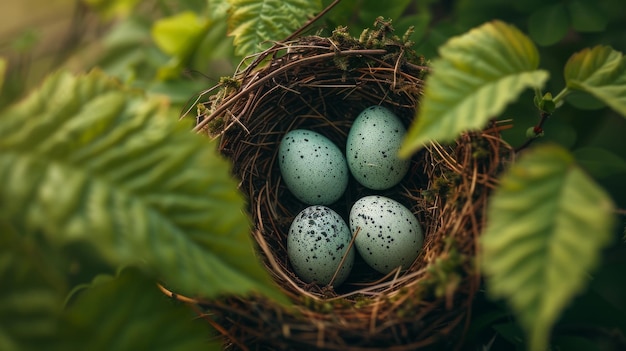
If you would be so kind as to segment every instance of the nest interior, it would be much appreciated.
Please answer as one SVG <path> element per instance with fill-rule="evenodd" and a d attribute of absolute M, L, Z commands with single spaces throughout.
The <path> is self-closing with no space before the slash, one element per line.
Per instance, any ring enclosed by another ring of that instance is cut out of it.
<path fill-rule="evenodd" d="M 461 339 L 441 336 L 460 335 L 470 312 L 471 300 L 480 283 L 474 262 L 476 242 L 482 228 L 486 200 L 502 162 L 509 154 L 509 148 L 500 138 L 496 124 L 479 133 L 465 134 L 453 144 L 445 146 L 433 143 L 413 156 L 410 171 L 399 185 L 381 192 L 365 189 L 352 178 L 343 197 L 330 207 L 346 218 L 352 204 L 364 195 L 380 194 L 401 202 L 415 214 L 424 229 L 424 246 L 411 268 L 382 276 L 358 259 L 349 280 L 336 289 L 300 281 L 290 266 L 286 250 L 286 238 L 291 221 L 306 205 L 294 198 L 281 180 L 276 160 L 279 142 L 286 132 L 298 128 L 314 130 L 326 136 L 343 150 L 350 126 L 360 111 L 372 105 L 382 105 L 394 111 L 408 127 L 414 118 L 422 90 L 423 79 L 428 70 L 423 59 L 412 50 L 407 39 L 395 36 L 389 22 L 378 21 L 374 29 L 364 31 L 360 38 L 351 38 L 344 28 L 336 29 L 330 37 L 308 36 L 275 45 L 231 78 L 222 80 L 215 95 L 199 107 L 197 128 L 218 139 L 220 151 L 232 161 L 234 174 L 241 180 L 241 189 L 249 198 L 249 211 L 254 224 L 252 235 L 258 246 L 259 255 L 278 286 L 294 302 L 292 307 L 281 306 L 258 296 L 225 298 L 203 301 L 208 310 L 207 319 L 225 338 L 229 349 L 320 349 L 365 350 L 383 347 L 395 350 L 407 350 L 442 342 L 452 345 Z"/>

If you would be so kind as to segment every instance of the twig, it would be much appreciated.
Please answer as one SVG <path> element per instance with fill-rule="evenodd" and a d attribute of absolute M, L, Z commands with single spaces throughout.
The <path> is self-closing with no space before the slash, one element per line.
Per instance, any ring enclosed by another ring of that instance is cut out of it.
<path fill-rule="evenodd" d="M 341 260 L 328 285 L 331 286 L 334 282 L 345 261 L 353 246 L 356 238 L 361 229 L 361 227 L 357 227 L 357 228 L 354 235 L 351 240 L 346 251 Z"/>
<path fill-rule="evenodd" d="M 201 304 L 197 300 L 175 293 L 167 289 L 160 284 L 157 284 L 158 288 L 168 297 L 181 302 L 192 304 Z"/>
<path fill-rule="evenodd" d="M 540 115 L 540 119 L 538 124 L 532 128 L 535 135 L 535 137 L 528 138 L 523 144 L 515 149 L 516 154 L 517 153 L 528 147 L 542 132 L 543 134 L 543 126 L 547 120 L 551 115 L 550 113 L 542 111 Z"/>
<path fill-rule="evenodd" d="M 277 69 L 270 74 L 263 77 L 246 87 L 246 89 L 242 90 L 227 101 L 220 105 L 213 113 L 198 124 L 196 126 L 192 131 L 200 132 L 204 126 L 210 122 L 213 118 L 221 113 L 232 104 L 237 101 L 243 96 L 249 93 L 253 89 L 282 73 L 297 65 L 301 65 L 306 62 L 323 61 L 337 55 L 378 55 L 387 53 L 382 49 L 360 50 L 347 50 L 337 53 L 334 52 L 310 57 L 302 58 L 301 60 L 289 63 Z"/>

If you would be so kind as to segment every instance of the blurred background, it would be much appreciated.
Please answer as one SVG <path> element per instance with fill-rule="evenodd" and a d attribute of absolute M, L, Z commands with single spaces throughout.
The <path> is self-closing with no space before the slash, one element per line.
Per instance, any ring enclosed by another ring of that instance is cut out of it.
<path fill-rule="evenodd" d="M 194 101 L 222 77 L 232 75 L 243 56 L 237 52 L 228 28 L 229 0 L 0 0 L 0 56 L 8 61 L 0 103 L 0 108 L 23 97 L 53 71 L 63 69 L 78 73 L 97 68 L 131 86 L 151 94 L 165 95 L 170 99 L 172 107 L 182 112 L 193 107 Z M 552 74 L 545 90 L 556 94 L 563 88 L 562 67 L 572 54 L 585 48 L 603 44 L 626 53 L 626 11 L 623 0 L 536 0 L 522 1 L 494 0 L 393 0 L 344 0 L 305 34 L 329 34 L 337 25 L 347 26 L 355 37 L 379 16 L 391 18 L 398 34 L 402 35 L 412 25 L 415 30 L 412 36 L 417 52 L 429 59 L 437 58 L 437 48 L 449 38 L 490 20 L 499 19 L 515 25 L 535 41 L 540 51 L 541 66 Z M 544 141 L 556 142 L 573 151 L 579 162 L 609 193 L 623 212 L 626 206 L 626 120 L 599 102 L 587 96 L 571 95 L 565 105 L 546 123 Z M 604 261 L 587 292 L 580 297 L 565 314 L 560 328 L 571 328 L 583 322 L 601 326 L 617 319 L 626 331 L 626 281 L 626 249 L 622 243 L 625 236 L 623 216 L 616 233 L 616 244 L 606 251 Z M 515 127 L 507 131 L 505 137 L 514 146 L 524 143 L 527 129 L 538 121 L 538 113 L 532 102 L 533 93 L 529 91 L 499 117 L 515 119 Z M 520 334 L 511 321 L 486 312 L 498 311 L 499 305 L 478 299 L 474 337 L 481 338 L 481 324 L 498 328 L 501 335 L 508 336 L 511 346 Z M 316 3 L 319 10 L 332 0 L 323 0 Z M 280 40 L 285 36 L 276 32 L 269 40 Z"/>

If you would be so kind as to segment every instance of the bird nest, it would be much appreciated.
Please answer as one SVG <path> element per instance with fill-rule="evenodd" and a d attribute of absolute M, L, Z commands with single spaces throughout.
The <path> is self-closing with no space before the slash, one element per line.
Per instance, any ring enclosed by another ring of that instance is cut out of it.
<path fill-rule="evenodd" d="M 251 234 L 257 244 L 258 254 L 277 285 L 292 302 L 293 306 L 283 306 L 258 296 L 203 300 L 209 322 L 224 336 L 226 349 L 263 350 L 292 349 L 367 350 L 373 349 L 408 350 L 434 344 L 447 349 L 459 345 L 470 316 L 471 302 L 480 285 L 475 258 L 478 237 L 484 225 L 486 200 L 504 160 L 511 156 L 510 148 L 501 140 L 496 122 L 481 132 L 465 134 L 451 145 L 430 144 L 412 157 L 409 173 L 399 185 L 384 191 L 374 191 L 364 188 L 352 178 L 344 195 L 330 207 L 346 218 L 352 204 L 363 195 L 379 194 L 399 201 L 414 213 L 424 229 L 424 245 L 418 257 L 408 269 L 381 275 L 357 258 L 352 274 L 344 284 L 336 288 L 302 282 L 290 265 L 286 249 L 287 235 L 291 221 L 306 206 L 290 193 L 281 179 L 277 161 L 278 145 L 287 131 L 300 128 L 318 131 L 343 149 L 351 124 L 361 110 L 373 105 L 382 105 L 393 111 L 408 128 L 414 118 L 428 69 L 423 58 L 415 53 L 407 39 L 394 36 L 390 23 L 379 20 L 373 29 L 364 31 L 360 38 L 352 38 L 344 28 L 336 29 L 330 37 L 306 36 L 278 44 L 249 60 L 254 60 L 230 78 L 222 79 L 207 102 L 199 105 L 196 128 L 219 140 L 219 151 L 232 161 L 234 175 L 241 180 L 240 187 L 249 200 L 249 212 L 254 224 Z"/>

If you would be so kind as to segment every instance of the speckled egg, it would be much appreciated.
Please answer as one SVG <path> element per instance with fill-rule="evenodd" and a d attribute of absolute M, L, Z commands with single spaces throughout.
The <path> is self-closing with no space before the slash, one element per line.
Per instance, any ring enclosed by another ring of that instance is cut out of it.
<path fill-rule="evenodd" d="M 302 129 L 298 129 L 288 132 L 283 138 L 279 147 L 278 161 L 282 177 L 287 187 L 294 196 L 306 204 L 315 205 L 328 205 L 338 200 L 344 192 L 348 183 L 349 172 L 345 158 L 340 150 L 334 143 L 324 136 L 316 132 Z"/>
<path fill-rule="evenodd" d="M 377 271 L 386 274 L 400 266 L 404 269 L 408 268 L 418 256 L 423 244 L 423 234 L 421 226 L 410 210 L 398 202 L 389 198 L 381 196 L 367 196 L 358 200 L 351 209 L 349 219 L 351 229 L 353 233 L 360 227 L 354 243 L 363 260 Z"/>
<path fill-rule="evenodd" d="M 400 159 L 397 155 L 403 139 L 406 133 L 406 129 L 399 118 L 390 110 L 381 106 L 371 106 L 362 111 L 355 120 L 349 132 L 346 145 L 346 157 L 349 168 L 356 180 L 365 187 L 375 190 L 384 190 L 392 187 L 400 182 L 409 170 L 410 160 L 406 159 Z"/>
<path fill-rule="evenodd" d="M 297 215 L 290 226 L 287 241 L 287 254 L 296 274 L 305 282 L 315 282 L 321 285 L 328 285 L 339 266 L 344 255 L 347 255 L 332 285 L 336 287 L 346 280 L 353 266 L 355 254 L 354 249 L 348 250 L 351 239 L 351 234 L 347 225 L 341 216 L 328 207 L 317 205 L 306 208 Z"/>

